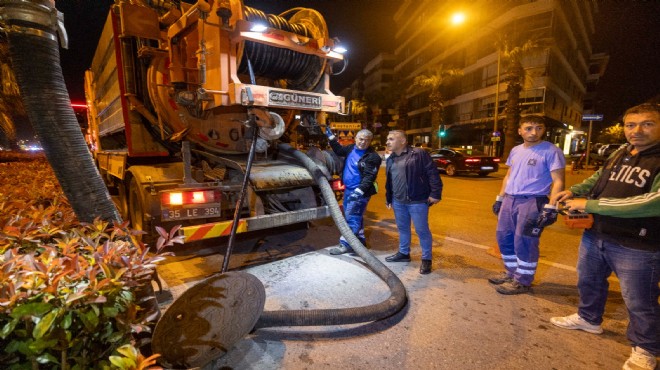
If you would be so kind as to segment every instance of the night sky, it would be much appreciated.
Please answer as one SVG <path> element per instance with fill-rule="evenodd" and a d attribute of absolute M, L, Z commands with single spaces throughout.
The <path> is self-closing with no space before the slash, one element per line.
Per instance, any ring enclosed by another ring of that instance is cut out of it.
<path fill-rule="evenodd" d="M 617 119 L 626 108 L 642 102 L 660 94 L 660 1 L 621 1 L 609 0 L 598 2 L 600 11 L 596 16 L 596 34 L 593 47 L 594 52 L 604 52 L 610 54 L 610 60 L 606 73 L 599 86 L 600 99 L 596 110 L 604 115 L 607 123 Z M 391 19 L 401 0 L 244 0 L 245 5 L 273 14 L 296 7 L 308 7 L 316 9 L 325 17 L 331 36 L 339 38 L 348 48 L 349 67 L 344 74 L 333 78 L 331 88 L 336 93 L 359 75 L 367 62 L 381 51 L 394 49 L 394 37 L 387 35 L 395 29 Z M 57 0 L 56 6 L 65 15 L 65 25 L 69 38 L 69 49 L 61 52 L 62 66 L 72 100 L 79 102 L 84 102 L 83 79 L 84 71 L 90 64 L 109 6 L 114 2 L 110 0 Z"/>

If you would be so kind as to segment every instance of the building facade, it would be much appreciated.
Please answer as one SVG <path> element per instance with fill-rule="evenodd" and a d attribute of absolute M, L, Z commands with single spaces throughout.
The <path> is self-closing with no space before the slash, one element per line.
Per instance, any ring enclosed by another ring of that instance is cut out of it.
<path fill-rule="evenodd" d="M 394 78 L 409 86 L 415 77 L 434 68 L 452 68 L 462 70 L 463 75 L 447 86 L 442 86 L 444 101 L 443 123 L 448 131 L 444 142 L 453 145 L 467 145 L 480 146 L 489 151 L 500 143 L 495 139 L 505 126 L 507 117 L 506 104 L 512 52 L 524 50 L 518 54 L 524 71 L 520 95 L 520 115 L 537 114 L 545 115 L 550 121 L 547 139 L 561 147 L 567 153 L 578 150 L 580 138 L 573 139 L 573 131 L 581 128 L 583 111 L 588 92 L 588 79 L 594 70 L 592 55 L 592 40 L 595 32 L 593 16 L 598 11 L 597 2 L 549 0 L 503 1 L 478 0 L 460 6 L 454 1 L 422 0 L 404 0 L 395 14 Z M 433 132 L 428 98 L 429 90 L 409 88 L 402 90 L 405 109 L 393 118 L 404 126 L 412 143 L 429 143 Z M 464 23 L 452 24 L 448 19 L 459 12 L 464 15 Z M 605 63 L 597 70 L 602 74 L 607 58 L 598 58 Z"/>

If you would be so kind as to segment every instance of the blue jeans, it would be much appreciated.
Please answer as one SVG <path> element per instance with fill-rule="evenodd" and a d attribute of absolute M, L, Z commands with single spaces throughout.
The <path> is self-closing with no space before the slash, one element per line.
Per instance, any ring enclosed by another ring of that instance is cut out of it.
<path fill-rule="evenodd" d="M 343 196 L 343 204 L 344 216 L 349 227 L 362 244 L 366 246 L 366 241 L 364 231 L 364 226 L 363 217 L 368 203 L 371 198 L 362 196 L 353 201 L 349 199 L 350 195 L 354 190 L 346 189 Z M 342 236 L 340 236 L 340 245 L 350 248 L 347 240 Z"/>
<path fill-rule="evenodd" d="M 620 283 L 622 296 L 629 314 L 629 323 L 627 331 L 627 337 L 633 346 L 638 346 L 657 356 L 660 354 L 660 305 L 658 301 L 660 294 L 660 252 L 656 252 L 631 249 L 619 244 L 605 241 L 586 231 L 583 235 L 579 249 L 579 253 L 577 269 L 578 275 L 578 288 L 580 299 L 578 314 L 588 322 L 596 325 L 601 324 L 607 298 L 609 285 L 607 279 L 613 271 L 617 276 Z"/>
<path fill-rule="evenodd" d="M 425 203 L 404 204 L 393 200 L 392 204 L 399 235 L 399 253 L 410 255 L 411 233 L 411 220 L 414 225 L 416 233 L 420 241 L 422 252 L 422 260 L 432 260 L 432 236 L 428 222 L 428 218 L 429 206 Z"/>
<path fill-rule="evenodd" d="M 539 241 L 540 235 L 532 236 L 526 230 L 526 225 L 538 218 L 539 209 L 536 197 L 530 196 L 525 197 L 506 195 L 503 201 L 498 217 L 498 222 L 496 230 L 496 238 L 507 274 L 523 285 L 530 286 L 534 279 L 539 257 Z"/>

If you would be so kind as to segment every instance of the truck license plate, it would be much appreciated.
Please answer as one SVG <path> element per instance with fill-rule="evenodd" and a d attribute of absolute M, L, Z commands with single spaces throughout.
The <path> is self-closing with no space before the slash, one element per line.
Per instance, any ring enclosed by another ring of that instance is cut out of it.
<path fill-rule="evenodd" d="M 493 167 L 491 166 L 483 166 L 482 165 L 481 170 L 493 170 Z"/>
<path fill-rule="evenodd" d="M 219 217 L 221 214 L 219 206 L 209 206 L 205 207 L 188 208 L 170 209 L 162 209 L 162 220 L 172 220 L 187 219 L 202 218 Z"/>

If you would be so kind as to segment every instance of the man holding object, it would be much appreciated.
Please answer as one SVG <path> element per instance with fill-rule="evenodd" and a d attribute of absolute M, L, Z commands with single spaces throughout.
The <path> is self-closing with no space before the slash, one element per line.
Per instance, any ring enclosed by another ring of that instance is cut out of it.
<path fill-rule="evenodd" d="M 660 351 L 660 241 L 660 106 L 656 104 L 642 104 L 627 110 L 624 116 L 624 132 L 629 145 L 619 149 L 608 158 L 600 170 L 583 182 L 555 195 L 552 200 L 565 203 L 571 211 L 585 211 L 594 215 L 593 227 L 584 231 L 580 245 L 577 266 L 580 301 L 577 313 L 564 317 L 552 317 L 551 324 L 567 329 L 577 329 L 596 334 L 602 333 L 601 325 L 609 287 L 607 279 L 613 272 L 617 275 L 623 298 L 629 314 L 627 336 L 632 346 L 632 352 L 622 369 L 655 369 Z"/>

